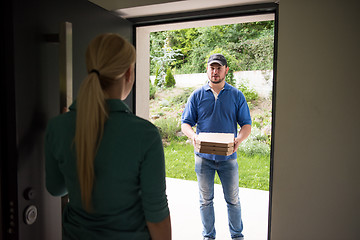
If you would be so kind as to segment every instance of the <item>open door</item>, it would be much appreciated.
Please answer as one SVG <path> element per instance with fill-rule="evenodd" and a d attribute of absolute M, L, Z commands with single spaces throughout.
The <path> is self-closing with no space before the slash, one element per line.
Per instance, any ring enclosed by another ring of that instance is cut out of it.
<path fill-rule="evenodd" d="M 1 39 L 1 59 L 4 64 L 2 68 L 1 90 L 3 94 L 0 95 L 2 107 L 0 121 L 0 152 L 1 156 L 0 169 L 0 192 L 1 200 L 0 215 L 0 239 L 13 240 L 28 240 L 32 239 L 43 240 L 61 240 L 61 198 L 51 196 L 45 189 L 44 156 L 44 134 L 48 119 L 58 115 L 63 107 L 68 107 L 72 100 L 71 95 L 75 99 L 79 84 L 86 75 L 85 58 L 85 51 L 89 41 L 99 34 L 106 32 L 115 32 L 132 41 L 133 24 L 87 1 L 56 0 L 51 2 L 43 0 L 38 1 L 36 5 L 19 0 L 5 2 L 1 10 L 3 18 L 2 25 L 3 32 L 5 37 Z M 133 106 L 132 93 L 126 101 L 129 106 Z M 69 80 L 73 78 L 64 85 L 60 83 L 60 79 Z M 60 94 L 63 89 L 67 94 Z"/>

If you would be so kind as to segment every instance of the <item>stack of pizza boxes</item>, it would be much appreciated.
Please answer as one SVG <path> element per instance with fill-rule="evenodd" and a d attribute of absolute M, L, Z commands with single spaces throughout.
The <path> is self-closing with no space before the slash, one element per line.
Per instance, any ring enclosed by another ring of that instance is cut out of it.
<path fill-rule="evenodd" d="M 230 133 L 207 133 L 201 132 L 201 134 L 200 132 L 196 141 L 196 145 L 195 150 L 200 153 L 204 153 L 211 154 L 228 156 L 232 154 L 234 149 L 234 134 Z"/>

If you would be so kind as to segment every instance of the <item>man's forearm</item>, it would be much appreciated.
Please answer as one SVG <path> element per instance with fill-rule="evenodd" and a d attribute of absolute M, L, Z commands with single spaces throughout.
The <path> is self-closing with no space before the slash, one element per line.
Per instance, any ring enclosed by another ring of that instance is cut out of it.
<path fill-rule="evenodd" d="M 196 134 L 193 129 L 189 124 L 184 123 L 181 125 L 181 129 L 184 134 L 189 138 L 192 139 L 194 138 Z"/>
<path fill-rule="evenodd" d="M 242 126 L 237 137 L 236 139 L 235 137 L 235 143 L 234 152 L 236 152 L 241 142 L 242 142 L 250 135 L 251 131 L 251 125 L 245 125 L 243 126 Z"/>
<path fill-rule="evenodd" d="M 245 125 L 243 126 L 242 126 L 239 132 L 237 139 L 240 143 L 243 141 L 250 135 L 251 131 L 251 125 Z"/>
<path fill-rule="evenodd" d="M 196 138 L 197 136 L 193 129 L 189 124 L 184 123 L 181 125 L 181 129 L 184 134 L 190 139 L 191 139 L 194 146 L 196 145 Z"/>

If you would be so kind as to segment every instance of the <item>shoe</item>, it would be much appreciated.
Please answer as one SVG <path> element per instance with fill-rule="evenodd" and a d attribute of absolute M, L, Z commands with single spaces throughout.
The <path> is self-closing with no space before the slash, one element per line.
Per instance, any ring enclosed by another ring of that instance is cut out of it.
<path fill-rule="evenodd" d="M 207 237 L 204 237 L 203 240 L 215 240 L 215 239 Z"/>
<path fill-rule="evenodd" d="M 231 240 L 244 240 L 244 237 L 236 237 L 238 238 L 234 238 Z"/>

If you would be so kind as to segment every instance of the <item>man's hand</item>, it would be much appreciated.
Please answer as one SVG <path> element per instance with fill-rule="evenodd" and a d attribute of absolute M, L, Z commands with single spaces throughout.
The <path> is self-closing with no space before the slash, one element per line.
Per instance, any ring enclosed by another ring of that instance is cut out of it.
<path fill-rule="evenodd" d="M 233 152 L 234 154 L 237 150 L 240 144 L 240 143 L 237 138 L 234 138 L 234 148 Z"/>
<path fill-rule="evenodd" d="M 195 149 L 196 146 L 196 141 L 198 137 L 197 133 L 196 135 L 195 133 L 192 138 L 192 142 Z"/>
<path fill-rule="evenodd" d="M 250 135 L 251 131 L 251 125 L 244 125 L 240 130 L 238 135 L 239 136 L 234 139 L 234 151 L 232 152 L 236 152 L 238 148 L 241 143 L 242 142 Z"/>
<path fill-rule="evenodd" d="M 196 143 L 197 137 L 198 135 L 194 132 L 193 128 L 188 124 L 184 123 L 181 125 L 181 129 L 184 134 L 190 139 L 191 139 L 193 146 L 196 147 Z"/>

